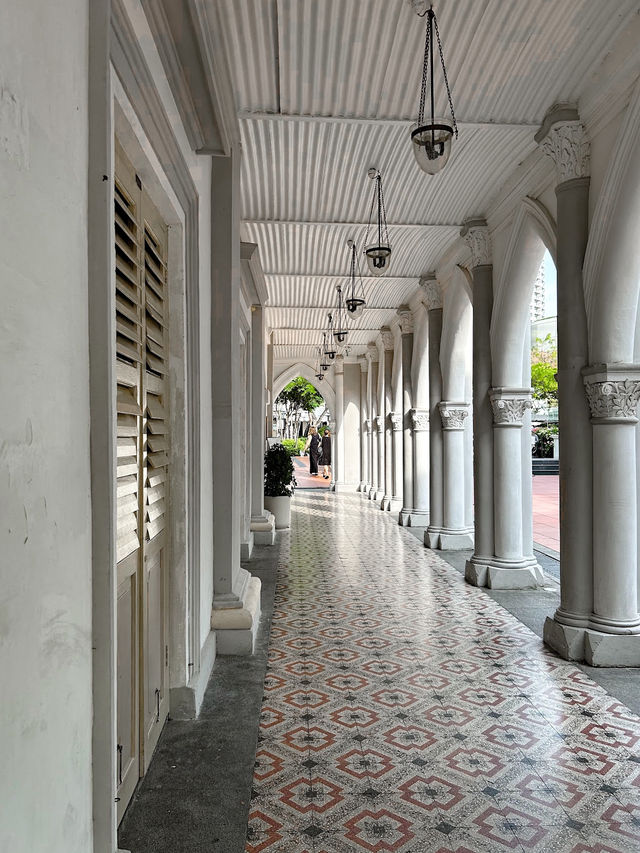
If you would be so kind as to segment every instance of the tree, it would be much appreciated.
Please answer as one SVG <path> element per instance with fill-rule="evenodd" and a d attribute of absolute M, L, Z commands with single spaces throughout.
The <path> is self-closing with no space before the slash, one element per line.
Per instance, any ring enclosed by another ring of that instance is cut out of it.
<path fill-rule="evenodd" d="M 548 407 L 557 404 L 558 394 L 558 386 L 555 376 L 557 369 L 557 347 L 549 333 L 543 338 L 536 338 L 531 350 L 531 379 L 533 395 L 533 399 Z"/>
<path fill-rule="evenodd" d="M 293 432 L 288 436 L 297 438 L 299 430 L 300 421 L 302 412 L 307 411 L 310 423 L 312 419 L 312 413 L 323 401 L 323 397 L 311 383 L 301 377 L 297 377 L 285 387 L 276 399 L 276 403 L 285 406 L 285 432 Z M 293 418 L 293 430 L 291 430 L 292 422 Z"/>

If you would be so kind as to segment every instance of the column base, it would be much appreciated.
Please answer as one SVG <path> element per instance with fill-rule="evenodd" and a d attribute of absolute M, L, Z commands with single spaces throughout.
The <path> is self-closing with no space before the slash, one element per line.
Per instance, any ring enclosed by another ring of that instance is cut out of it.
<path fill-rule="evenodd" d="M 275 516 L 266 510 L 263 516 L 252 517 L 250 526 L 254 539 L 255 545 L 274 545 L 276 534 L 275 527 Z"/>
<path fill-rule="evenodd" d="M 410 518 L 409 522 L 410 526 L 415 527 L 427 527 L 429 522 L 429 511 L 412 510 L 410 514 Z"/>
<path fill-rule="evenodd" d="M 215 601 L 211 617 L 211 628 L 216 634 L 216 646 L 218 654 L 229 655 L 239 655 L 252 654 L 254 650 L 255 639 L 259 623 L 261 610 L 260 600 L 261 582 L 259 578 L 250 576 L 243 591 L 241 606 L 221 609 L 215 607 Z"/>
<path fill-rule="evenodd" d="M 430 549 L 435 550 L 439 548 L 439 540 L 441 528 L 437 527 L 430 527 L 425 531 L 423 540 L 425 547 Z"/>
<path fill-rule="evenodd" d="M 466 562 L 465 569 L 465 580 L 470 584 L 479 587 L 487 587 L 487 578 L 488 568 L 491 562 L 491 558 L 478 556 L 474 555 Z"/>
<path fill-rule="evenodd" d="M 493 558 L 487 570 L 487 587 L 495 589 L 533 589 L 542 585 L 544 581 L 544 575 L 542 569 L 533 558 L 524 558 L 519 561 L 509 561 Z"/>
<path fill-rule="evenodd" d="M 340 482 L 336 482 L 334 485 L 333 491 L 337 493 L 353 493 L 356 491 L 356 487 L 354 485 Z"/>
<path fill-rule="evenodd" d="M 438 547 L 440 551 L 473 549 L 474 545 L 474 534 L 473 529 L 459 529 L 461 530 L 443 528 L 440 533 Z"/>
<path fill-rule="evenodd" d="M 368 484 L 361 482 L 358 487 L 357 491 L 364 493 L 368 488 Z"/>
<path fill-rule="evenodd" d="M 585 659 L 585 628 L 566 625 L 559 622 L 554 618 L 547 617 L 544 626 L 543 637 L 545 644 L 555 651 L 559 656 L 566 660 L 581 661 Z"/>
<path fill-rule="evenodd" d="M 254 536 L 252 532 L 250 532 L 246 540 L 241 542 L 240 551 L 240 557 L 241 561 L 246 561 L 250 559 L 253 550 L 254 542 Z"/>
<path fill-rule="evenodd" d="M 403 507 L 400 511 L 398 517 L 398 524 L 401 526 L 410 526 L 411 510 L 412 509 Z"/>
<path fill-rule="evenodd" d="M 386 508 L 388 512 L 395 513 L 399 513 L 402 508 L 402 501 L 396 498 L 391 497 Z"/>
<path fill-rule="evenodd" d="M 640 667 L 640 634 L 611 634 L 586 628 L 584 632 L 584 661 L 591 666 L 622 667 Z"/>
<path fill-rule="evenodd" d="M 179 720 L 192 720 L 198 717 L 204 696 L 215 661 L 216 655 L 216 634 L 211 630 L 201 650 L 200 661 L 200 669 L 190 680 L 187 685 L 170 688 L 170 714 L 172 719 Z"/>

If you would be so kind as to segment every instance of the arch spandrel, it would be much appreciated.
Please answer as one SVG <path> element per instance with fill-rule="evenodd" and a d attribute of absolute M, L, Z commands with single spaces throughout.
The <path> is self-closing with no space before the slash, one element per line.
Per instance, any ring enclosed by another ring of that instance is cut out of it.
<path fill-rule="evenodd" d="M 274 401 L 288 383 L 300 376 L 308 381 L 315 386 L 324 398 L 332 413 L 335 411 L 335 389 L 330 380 L 331 370 L 326 374 L 324 380 L 320 383 L 316 380 L 314 367 L 306 362 L 299 361 L 283 369 L 273 381 L 273 399 Z"/>

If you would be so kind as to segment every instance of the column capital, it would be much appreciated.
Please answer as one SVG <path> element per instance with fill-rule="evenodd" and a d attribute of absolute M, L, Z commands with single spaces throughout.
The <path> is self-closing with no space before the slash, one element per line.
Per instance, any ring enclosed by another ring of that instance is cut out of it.
<path fill-rule="evenodd" d="M 436 277 L 436 272 L 431 272 L 420 278 L 420 287 L 423 292 L 422 300 L 423 304 L 427 310 L 441 309 L 443 304 L 441 287 Z"/>
<path fill-rule="evenodd" d="M 384 351 L 394 350 L 394 339 L 393 334 L 388 326 L 383 326 L 380 330 L 380 337 Z"/>
<path fill-rule="evenodd" d="M 389 417 L 391 421 L 393 431 L 401 431 L 403 427 L 403 415 L 400 413 L 390 412 Z"/>
<path fill-rule="evenodd" d="M 579 118 L 577 108 L 569 104 L 555 104 L 547 113 L 540 129 L 534 139 L 541 147 L 544 153 L 553 158 L 556 167 L 558 183 L 560 184 L 570 180 L 588 177 L 590 173 L 590 143 L 585 129 Z"/>
<path fill-rule="evenodd" d="M 366 429 L 368 434 L 371 435 L 372 431 L 372 419 L 369 418 L 365 420 Z"/>
<path fill-rule="evenodd" d="M 374 419 L 375 423 L 375 426 L 378 432 L 378 433 L 382 433 L 384 430 L 384 417 L 379 415 Z"/>
<path fill-rule="evenodd" d="M 591 414 L 592 423 L 598 424 L 619 423 L 638 423 L 637 407 L 640 397 L 640 365 L 626 364 L 609 365 L 603 364 L 588 367 L 583 370 L 583 379 Z"/>
<path fill-rule="evenodd" d="M 403 305 L 398 308 L 396 313 L 398 318 L 398 323 L 402 335 L 413 334 L 413 316 L 411 310 L 408 306 Z"/>
<path fill-rule="evenodd" d="M 466 220 L 460 232 L 460 234 L 463 238 L 472 255 L 472 268 L 492 264 L 491 239 L 489 229 L 485 220 L 480 218 Z"/>
<path fill-rule="evenodd" d="M 455 402 L 443 401 L 438 404 L 441 416 L 442 426 L 443 430 L 464 430 L 464 422 L 469 413 L 469 404 L 465 402 Z"/>
<path fill-rule="evenodd" d="M 339 375 L 343 374 L 344 370 L 344 358 L 341 354 L 337 354 L 335 358 L 334 364 L 335 374 Z"/>
<path fill-rule="evenodd" d="M 367 352 L 365 357 L 370 361 L 378 361 L 378 349 L 376 344 L 372 342 L 367 344 Z"/>
<path fill-rule="evenodd" d="M 427 431 L 429 430 L 429 411 L 426 409 L 412 409 L 411 412 L 412 421 L 414 432 Z"/>
<path fill-rule="evenodd" d="M 493 412 L 494 426 L 521 427 L 526 409 L 532 408 L 531 389 L 527 388 L 512 388 L 499 387 L 489 389 L 489 395 Z"/>
<path fill-rule="evenodd" d="M 362 355 L 358 357 L 358 362 L 360 366 L 361 373 L 367 373 L 368 371 L 369 363 L 366 355 Z"/>

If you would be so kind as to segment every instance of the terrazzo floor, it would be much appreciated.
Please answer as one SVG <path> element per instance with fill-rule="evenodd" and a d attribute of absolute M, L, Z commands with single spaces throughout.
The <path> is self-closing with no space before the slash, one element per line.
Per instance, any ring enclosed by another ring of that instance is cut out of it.
<path fill-rule="evenodd" d="M 640 720 L 575 666 L 548 653 L 539 638 L 482 591 L 467 585 L 461 575 L 384 514 L 364 506 L 359 495 L 337 495 L 316 491 L 295 495 L 290 534 L 285 534 L 280 554 L 245 853 L 385 853 L 493 853 L 507 850 L 564 853 L 637 853 L 640 849 Z"/>

